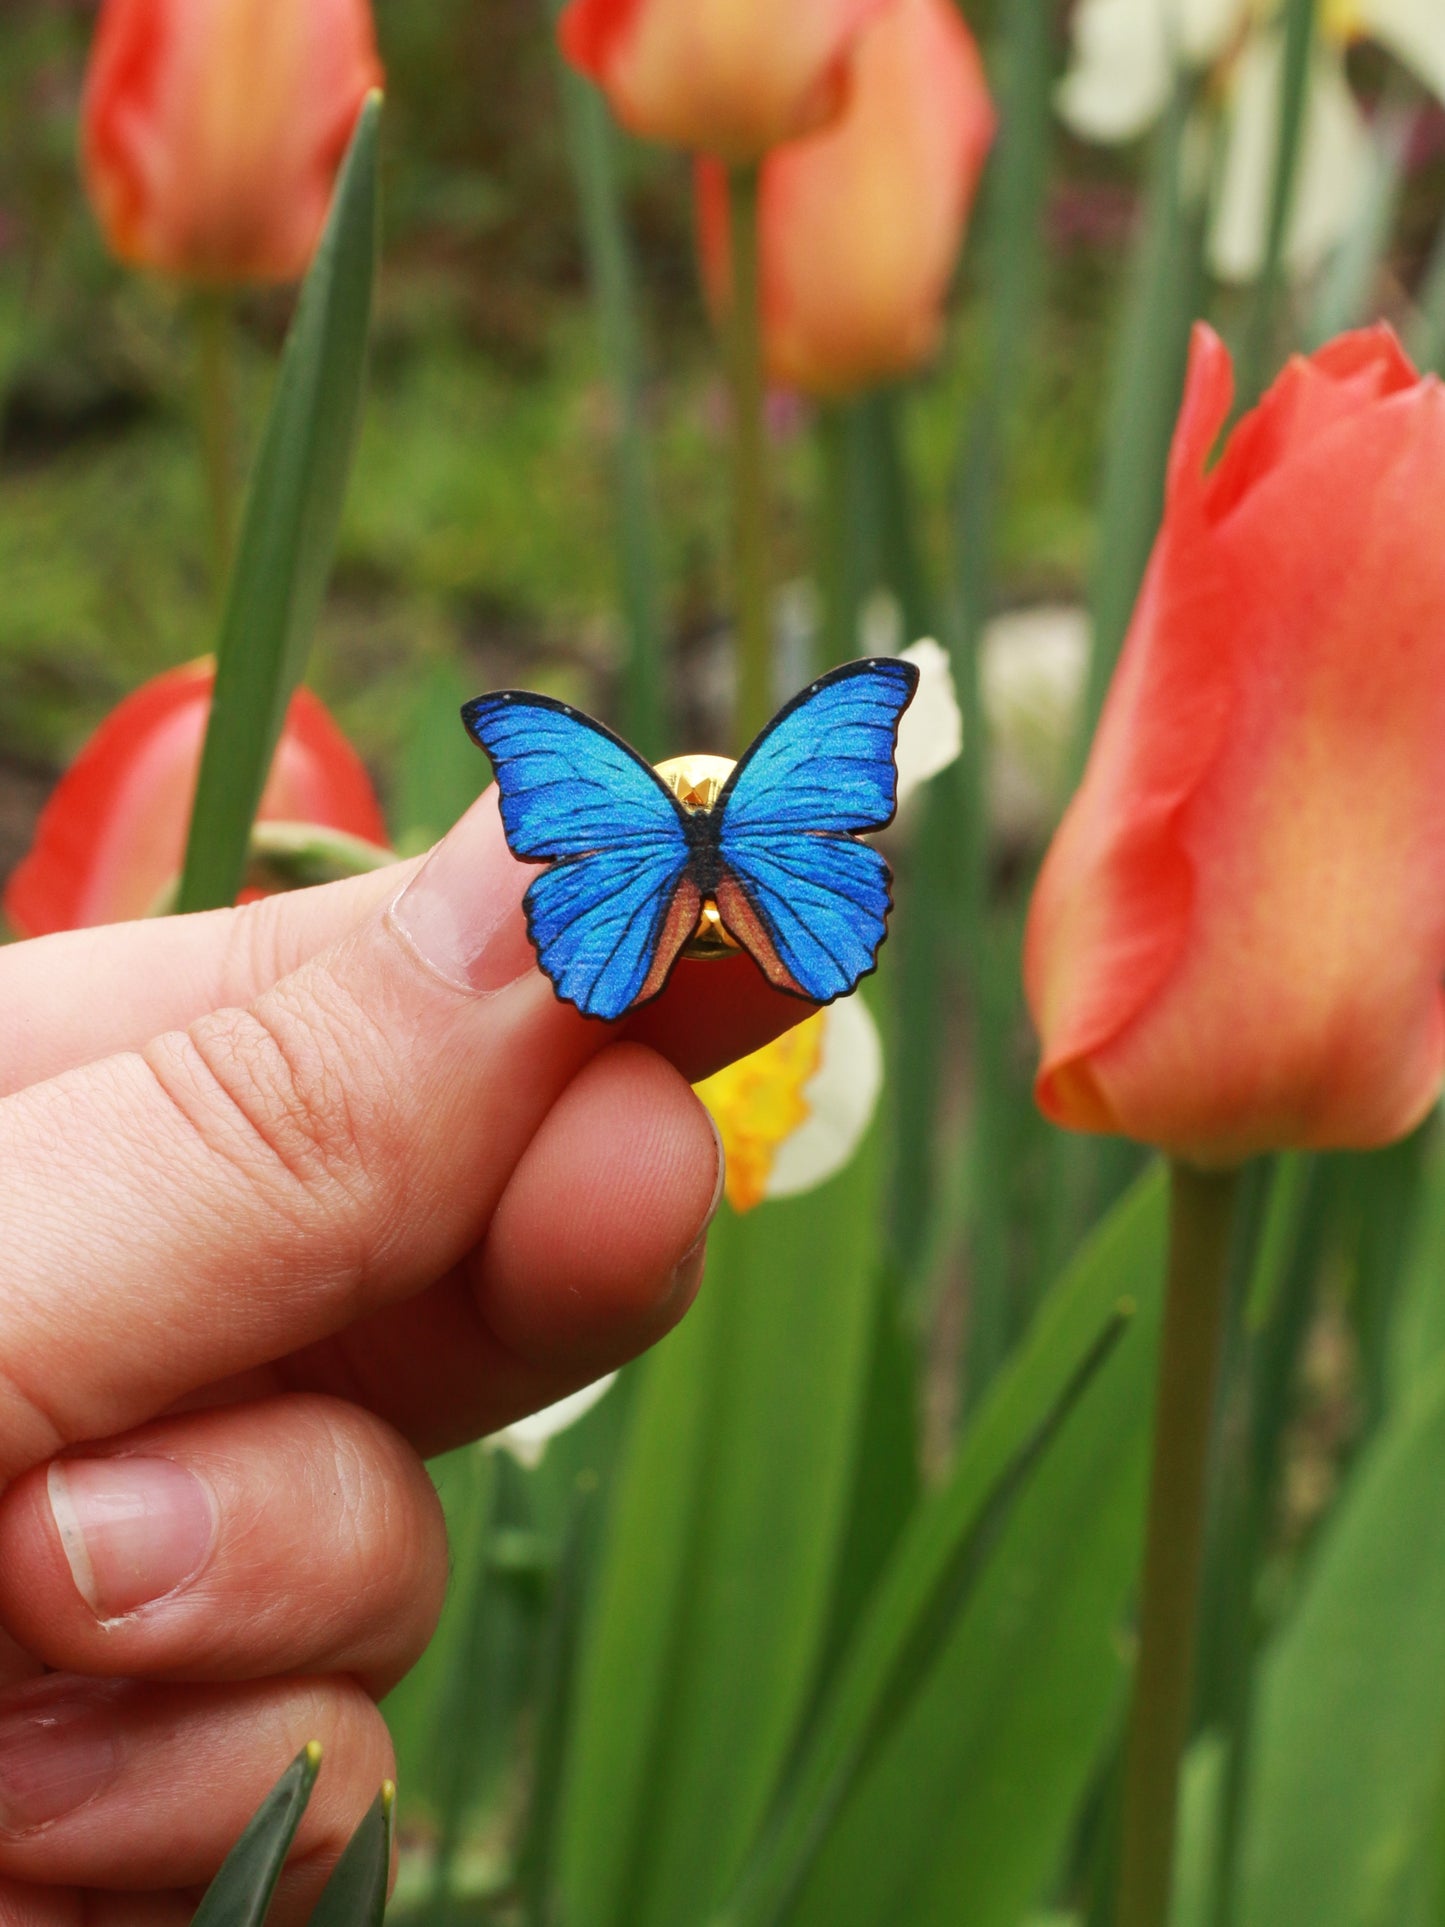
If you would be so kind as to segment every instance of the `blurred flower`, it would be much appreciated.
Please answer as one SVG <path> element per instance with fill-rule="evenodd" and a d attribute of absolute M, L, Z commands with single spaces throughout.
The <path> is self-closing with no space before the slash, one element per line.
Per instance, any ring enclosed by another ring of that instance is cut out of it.
<path fill-rule="evenodd" d="M 1013 844 L 1039 842 L 1054 824 L 1067 787 L 1070 761 L 1088 669 L 1091 627 L 1085 610 L 1067 605 L 1044 605 L 1003 614 L 986 625 L 981 652 L 981 696 L 992 748 L 989 766 L 989 818 L 996 835 Z"/>
<path fill-rule="evenodd" d="M 303 276 L 324 223 L 334 179 L 364 97 L 382 79 L 368 0 L 103 0 L 87 76 L 82 112 L 84 175 L 91 200 L 111 250 L 129 262 L 204 283 L 293 280 Z"/>
<path fill-rule="evenodd" d="M 856 1152 L 873 1117 L 882 1083 L 882 1049 L 876 1026 L 862 998 L 856 993 L 819 1011 L 760 1050 L 722 1070 L 695 1087 L 718 1127 L 726 1155 L 726 1196 L 735 1210 L 747 1211 L 765 1200 L 811 1191 L 844 1167 Z"/>
<path fill-rule="evenodd" d="M 179 874 L 210 704 L 214 666 L 203 660 L 166 673 L 144 684 L 110 713 L 80 752 L 43 810 L 32 847 L 10 878 L 3 896 L 4 914 L 18 935 L 31 936 L 145 916 Z M 324 827 L 384 847 L 386 831 L 368 776 L 360 760 L 318 699 L 302 688 L 294 695 L 259 810 L 259 821 Z"/>
<path fill-rule="evenodd" d="M 848 86 L 847 57 L 859 28 L 886 0 L 571 0 L 560 22 L 560 42 L 569 60 L 603 89 L 619 119 L 636 134 L 718 154 L 733 164 L 755 160 L 773 145 L 824 124 L 838 112 Z"/>
<path fill-rule="evenodd" d="M 823 131 L 780 147 L 764 159 L 760 191 L 761 305 L 768 379 L 816 395 L 839 395 L 910 372 L 932 356 L 941 333 L 944 304 L 995 121 L 978 50 L 953 0 L 894 0 L 861 34 L 854 49 L 851 86 L 842 116 Z M 715 160 L 698 162 L 698 219 L 703 271 L 714 310 L 725 310 L 729 296 L 729 224 L 725 175 Z"/>
<path fill-rule="evenodd" d="M 900 721 L 895 759 L 898 775 L 897 799 L 900 810 L 919 787 L 957 760 L 963 747 L 963 719 L 956 693 L 948 652 L 930 637 L 901 650 L 901 657 L 919 669 L 919 682 L 914 697 Z"/>
<path fill-rule="evenodd" d="M 607 1393 L 618 1375 L 614 1372 L 493 1434 L 483 1442 L 486 1450 L 505 1450 L 523 1468 L 534 1469 L 540 1465 L 551 1440 L 581 1420 Z"/>
<path fill-rule="evenodd" d="M 1262 267 L 1278 137 L 1283 35 L 1281 0 L 1080 0 L 1073 13 L 1073 61 L 1058 94 L 1063 118 L 1082 138 L 1107 143 L 1132 139 L 1160 116 L 1170 96 L 1176 66 L 1208 76 L 1212 91 L 1225 100 L 1225 152 L 1211 230 L 1211 263 L 1222 279 L 1252 280 Z M 1414 71 L 1437 96 L 1445 100 L 1445 8 L 1425 0 L 1327 0 L 1317 8 L 1316 43 L 1285 260 L 1294 273 L 1308 273 L 1350 232 L 1369 180 L 1369 135 L 1346 78 L 1345 53 L 1353 41 L 1372 38 Z"/>
<path fill-rule="evenodd" d="M 1122 1132 L 1199 1161 L 1219 1164 L 1275 1147 L 1371 1146 L 1406 1133 L 1435 1102 L 1445 1062 L 1445 559 L 1435 508 L 1445 490 L 1445 388 L 1417 377 L 1388 329 L 1362 330 L 1292 363 L 1205 470 L 1233 398 L 1229 356 L 1215 334 L 1199 328 L 1172 455 L 1164 520 L 1083 782 L 1048 853 L 1030 915 L 1025 958 L 1028 997 L 1043 1046 L 1037 1096 L 1049 1116 L 1076 1129 Z"/>

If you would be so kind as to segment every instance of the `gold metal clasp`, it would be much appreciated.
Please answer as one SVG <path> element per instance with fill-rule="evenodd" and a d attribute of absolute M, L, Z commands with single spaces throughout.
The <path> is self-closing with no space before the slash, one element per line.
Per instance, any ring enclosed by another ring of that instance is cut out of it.
<path fill-rule="evenodd" d="M 712 755 L 695 754 L 672 758 L 656 766 L 656 772 L 685 810 L 694 813 L 710 810 L 714 806 L 734 767 L 730 759 Z M 736 953 L 740 947 L 722 924 L 715 901 L 708 899 L 703 902 L 696 928 L 684 947 L 682 955 L 702 960 L 713 960 Z"/>

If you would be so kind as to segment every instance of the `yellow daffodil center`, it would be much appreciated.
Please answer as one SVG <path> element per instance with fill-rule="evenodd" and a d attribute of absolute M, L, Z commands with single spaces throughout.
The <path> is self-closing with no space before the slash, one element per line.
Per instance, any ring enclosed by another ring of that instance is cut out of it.
<path fill-rule="evenodd" d="M 826 1013 L 818 1012 L 762 1049 L 722 1070 L 695 1088 L 717 1124 L 726 1156 L 726 1196 L 735 1210 L 748 1211 L 764 1199 L 777 1151 L 812 1114 L 803 1090 L 820 1069 Z"/>

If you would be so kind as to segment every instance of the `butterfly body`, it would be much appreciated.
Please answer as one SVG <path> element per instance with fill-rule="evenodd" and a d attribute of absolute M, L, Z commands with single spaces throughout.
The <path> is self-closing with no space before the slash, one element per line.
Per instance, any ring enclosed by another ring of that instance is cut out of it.
<path fill-rule="evenodd" d="M 471 701 L 461 712 L 470 734 L 489 753 L 498 779 L 504 831 L 516 857 L 548 866 L 528 889 L 524 906 L 539 961 L 560 996 L 591 1016 L 613 1019 L 660 993 L 677 958 L 713 923 L 750 954 L 777 988 L 819 1004 L 845 994 L 873 967 L 886 930 L 890 876 L 882 856 L 856 838 L 891 821 L 897 798 L 893 755 L 899 718 L 916 688 L 917 671 L 894 658 L 848 664 L 815 682 L 778 715 L 729 773 L 713 800 L 689 806 L 620 738 L 556 699 L 509 691 Z"/>

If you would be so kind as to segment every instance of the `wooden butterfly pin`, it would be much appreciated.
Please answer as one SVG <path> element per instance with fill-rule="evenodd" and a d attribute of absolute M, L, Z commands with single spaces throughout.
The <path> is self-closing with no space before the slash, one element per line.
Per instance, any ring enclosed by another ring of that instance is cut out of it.
<path fill-rule="evenodd" d="M 896 811 L 898 724 L 917 687 L 918 670 L 899 658 L 853 661 L 819 678 L 780 711 L 734 766 L 719 758 L 680 758 L 655 770 L 621 738 L 573 708 L 545 696 L 512 690 L 478 698 L 461 709 L 465 726 L 493 762 L 507 843 L 518 860 L 547 866 L 528 888 L 523 904 L 539 963 L 560 997 L 588 1015 L 613 1020 L 660 994 L 679 956 L 745 949 L 778 989 L 820 1005 L 845 995 L 873 968 L 886 932 L 891 876 L 884 857 L 857 837 L 886 827 Z"/>

